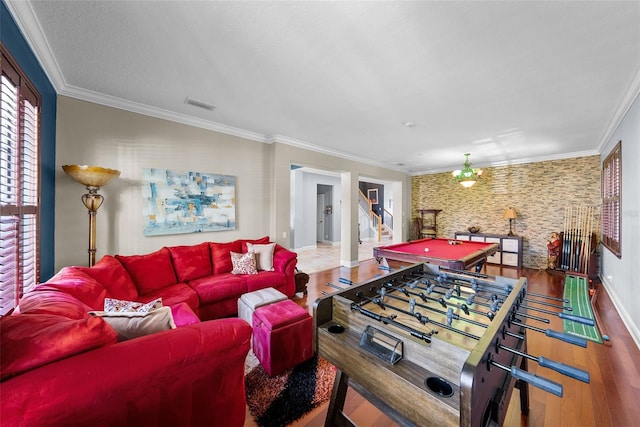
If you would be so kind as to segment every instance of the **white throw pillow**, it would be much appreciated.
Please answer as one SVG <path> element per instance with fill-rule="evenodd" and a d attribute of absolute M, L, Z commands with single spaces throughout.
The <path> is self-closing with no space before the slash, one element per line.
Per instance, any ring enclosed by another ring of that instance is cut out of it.
<path fill-rule="evenodd" d="M 275 243 L 265 244 L 257 244 L 247 243 L 248 252 L 253 252 L 256 256 L 256 264 L 258 270 L 271 271 L 273 270 L 273 258 L 275 247 Z"/>

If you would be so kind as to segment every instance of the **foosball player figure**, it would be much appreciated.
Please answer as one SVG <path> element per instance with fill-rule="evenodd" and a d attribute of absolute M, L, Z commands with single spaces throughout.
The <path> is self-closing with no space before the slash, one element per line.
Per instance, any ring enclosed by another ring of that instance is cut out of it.
<path fill-rule="evenodd" d="M 548 251 L 548 269 L 556 269 L 558 265 L 558 259 L 560 254 L 561 242 L 559 234 L 556 232 L 552 232 L 549 237 L 547 245 Z"/>

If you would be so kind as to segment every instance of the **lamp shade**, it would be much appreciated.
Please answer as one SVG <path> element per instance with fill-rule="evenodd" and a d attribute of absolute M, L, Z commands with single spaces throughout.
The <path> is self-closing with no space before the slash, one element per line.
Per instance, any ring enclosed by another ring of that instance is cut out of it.
<path fill-rule="evenodd" d="M 86 186 L 97 187 L 102 187 L 110 183 L 112 179 L 120 175 L 120 171 L 112 169 L 104 168 L 98 166 L 76 165 L 63 165 L 62 167 L 65 173 L 66 173 L 78 182 Z"/>
<path fill-rule="evenodd" d="M 517 214 L 514 208 L 509 208 L 505 210 L 503 219 L 515 219 L 517 218 Z"/>

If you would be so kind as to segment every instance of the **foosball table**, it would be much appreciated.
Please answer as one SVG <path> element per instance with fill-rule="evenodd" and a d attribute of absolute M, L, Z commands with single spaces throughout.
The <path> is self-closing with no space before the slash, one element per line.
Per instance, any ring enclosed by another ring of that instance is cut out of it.
<path fill-rule="evenodd" d="M 528 384 L 562 397 L 562 384 L 527 372 L 528 360 L 577 380 L 589 382 L 589 372 L 544 358 L 528 355 L 525 336 L 528 330 L 583 347 L 587 345 L 585 339 L 529 325 L 523 319 L 546 320 L 530 313 L 537 310 L 580 322 L 586 320 L 565 312 L 562 301 L 550 302 L 548 296 L 527 293 L 526 278 L 515 279 L 447 269 L 423 262 L 359 284 L 341 279 L 340 291 L 319 298 L 314 304 L 314 342 L 317 353 L 338 368 L 325 425 L 353 425 L 343 411 L 347 388 L 352 387 L 400 425 L 475 426 L 502 425 L 511 395 L 516 386 L 520 392 L 520 408 L 525 414 L 528 410 Z M 531 302 L 542 302 L 547 305 L 560 307 L 560 312 L 533 308 Z"/>

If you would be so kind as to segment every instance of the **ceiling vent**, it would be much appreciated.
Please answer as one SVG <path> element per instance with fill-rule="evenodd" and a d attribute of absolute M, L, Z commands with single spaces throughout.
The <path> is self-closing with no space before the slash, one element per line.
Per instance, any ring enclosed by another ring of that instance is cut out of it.
<path fill-rule="evenodd" d="M 210 104 L 190 98 L 186 98 L 185 103 L 193 106 L 207 110 L 212 111 L 216 108 L 215 106 Z"/>

